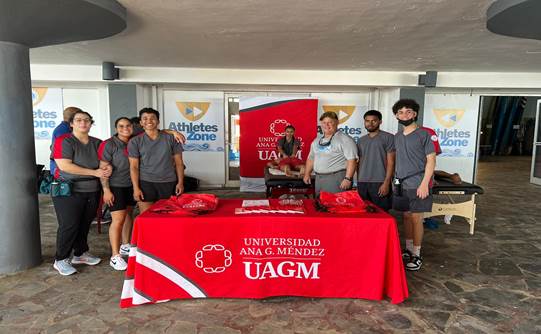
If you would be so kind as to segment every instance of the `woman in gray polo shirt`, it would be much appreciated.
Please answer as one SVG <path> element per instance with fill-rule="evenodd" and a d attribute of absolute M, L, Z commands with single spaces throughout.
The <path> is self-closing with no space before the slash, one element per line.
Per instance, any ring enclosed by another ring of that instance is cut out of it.
<path fill-rule="evenodd" d="M 316 176 L 316 182 L 315 186 L 316 196 L 321 191 L 335 193 L 351 189 L 354 174 L 356 170 L 356 163 L 358 158 L 357 147 L 354 140 L 346 134 L 338 130 L 338 118 L 335 112 L 324 112 L 319 119 L 323 134 L 316 137 L 310 147 L 310 152 L 306 164 L 304 179 L 304 183 L 311 184 L 311 173 L 314 169 Z"/>
<path fill-rule="evenodd" d="M 133 122 L 126 117 L 120 117 L 115 122 L 116 134 L 107 140 L 101 143 L 98 152 L 101 167 L 112 166 L 113 170 L 112 174 L 110 178 L 101 178 L 101 182 L 103 191 L 103 200 L 110 208 L 112 219 L 111 227 L 109 229 L 109 236 L 112 254 L 110 261 L 110 266 L 117 270 L 125 270 L 127 267 L 127 262 L 121 257 L 128 255 L 130 247 L 129 242 L 133 218 L 132 217 L 133 208 L 136 203 L 133 197 L 133 187 L 130 175 L 130 168 L 128 156 L 128 143 L 134 134 Z M 160 130 L 173 136 L 178 143 L 185 143 L 185 138 L 181 133 L 170 130 Z"/>
<path fill-rule="evenodd" d="M 58 137 L 55 141 L 53 149 L 53 157 L 57 165 L 54 179 L 72 182 L 72 190 L 70 196 L 53 197 L 53 202 L 57 216 L 58 224 L 55 261 L 53 267 L 62 275 L 70 275 L 78 272 L 71 264 L 80 264 L 95 265 L 99 263 L 101 259 L 89 253 L 89 248 L 87 240 L 90 225 L 96 214 L 100 195 L 100 189 L 99 178 L 111 176 L 111 168 L 99 168 L 98 150 L 101 140 L 88 135 L 93 123 L 91 115 L 83 111 L 78 111 L 70 117 L 69 123 L 73 130 L 72 132 Z M 72 250 L 74 255 L 70 262 L 70 257 Z"/>
<path fill-rule="evenodd" d="M 101 143 L 98 151 L 98 155 L 100 160 L 100 166 L 112 166 L 113 172 L 110 178 L 102 178 L 101 181 L 103 192 L 103 197 L 104 203 L 108 205 L 110 209 L 112 218 L 111 226 L 109 229 L 109 236 L 112 252 L 110 264 L 115 270 L 125 270 L 127 267 L 127 263 L 120 255 L 129 255 L 129 240 L 131 231 L 132 219 L 132 213 L 135 202 L 133 198 L 133 189 L 130 177 L 128 156 L 127 149 L 128 142 L 132 136 L 133 132 L 133 126 L 131 120 L 126 117 L 121 117 L 115 121 L 116 134 L 107 140 Z"/>

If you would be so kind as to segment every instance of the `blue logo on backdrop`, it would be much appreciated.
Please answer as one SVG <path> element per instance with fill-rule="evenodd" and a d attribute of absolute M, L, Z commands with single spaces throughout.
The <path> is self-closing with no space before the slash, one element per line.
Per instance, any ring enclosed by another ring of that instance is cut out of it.
<path fill-rule="evenodd" d="M 33 111 L 33 116 L 34 134 L 36 139 L 50 139 L 52 130 L 58 125 L 56 121 L 57 117 L 57 111 L 44 111 L 40 109 L 36 109 L 38 110 Z"/>

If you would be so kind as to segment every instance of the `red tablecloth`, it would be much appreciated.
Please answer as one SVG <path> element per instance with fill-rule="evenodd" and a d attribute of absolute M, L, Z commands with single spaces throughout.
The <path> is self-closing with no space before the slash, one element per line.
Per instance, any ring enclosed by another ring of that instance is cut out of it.
<path fill-rule="evenodd" d="M 316 211 L 311 200 L 304 200 L 307 214 L 271 215 L 254 214 L 246 215 L 234 215 L 234 209 L 241 206 L 242 200 L 221 200 L 215 213 L 194 217 L 183 217 L 157 214 L 146 212 L 137 218 L 133 229 L 132 242 L 120 305 L 126 307 L 181 298 L 263 298 L 273 296 L 292 296 L 382 299 L 386 296 L 390 298 L 392 303 L 400 303 L 408 297 L 408 292 L 396 224 L 393 217 L 383 212 L 350 215 L 335 215 Z"/>

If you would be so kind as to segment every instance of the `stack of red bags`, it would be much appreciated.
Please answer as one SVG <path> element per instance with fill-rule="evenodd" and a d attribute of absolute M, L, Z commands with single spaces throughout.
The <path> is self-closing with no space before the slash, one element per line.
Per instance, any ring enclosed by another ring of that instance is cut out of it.
<path fill-rule="evenodd" d="M 321 205 L 325 207 L 328 212 L 337 213 L 365 213 L 367 210 L 367 205 L 362 199 L 356 191 L 352 190 L 353 191 L 349 191 L 337 193 L 332 193 L 321 191 L 319 199 Z"/>
<path fill-rule="evenodd" d="M 199 215 L 212 212 L 216 210 L 218 203 L 218 198 L 212 194 L 183 194 L 179 196 L 171 196 L 171 198 L 166 200 L 161 200 L 155 203 L 149 210 L 154 213 L 167 214 L 190 216 Z"/>

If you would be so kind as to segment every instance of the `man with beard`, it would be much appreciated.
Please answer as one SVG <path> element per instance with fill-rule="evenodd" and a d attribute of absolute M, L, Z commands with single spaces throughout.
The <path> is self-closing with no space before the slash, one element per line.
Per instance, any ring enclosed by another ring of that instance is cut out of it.
<path fill-rule="evenodd" d="M 394 135 L 379 129 L 382 122 L 382 114 L 376 110 L 369 110 L 364 115 L 364 125 L 368 133 L 360 138 L 357 144 L 359 159 L 359 163 L 357 173 L 357 189 L 360 196 L 364 199 L 370 201 L 387 212 L 391 207 L 391 183 L 394 171 L 395 159 Z"/>

